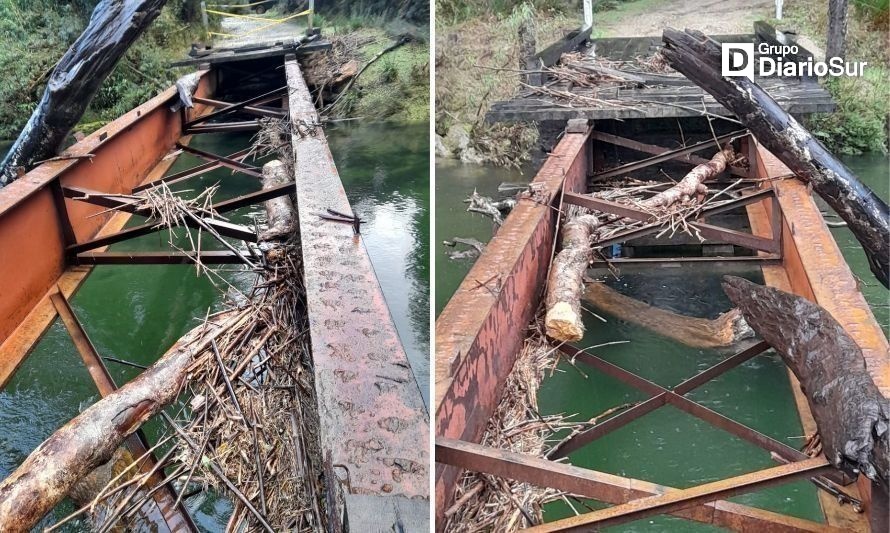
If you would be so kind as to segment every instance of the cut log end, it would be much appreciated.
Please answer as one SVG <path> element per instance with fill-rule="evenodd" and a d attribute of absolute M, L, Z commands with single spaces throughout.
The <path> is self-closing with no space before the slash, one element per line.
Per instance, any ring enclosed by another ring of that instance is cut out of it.
<path fill-rule="evenodd" d="M 580 315 L 572 307 L 568 302 L 558 302 L 549 309 L 546 314 L 545 323 L 546 334 L 553 339 L 565 342 L 573 342 L 581 340 L 584 334 L 584 326 Z"/>

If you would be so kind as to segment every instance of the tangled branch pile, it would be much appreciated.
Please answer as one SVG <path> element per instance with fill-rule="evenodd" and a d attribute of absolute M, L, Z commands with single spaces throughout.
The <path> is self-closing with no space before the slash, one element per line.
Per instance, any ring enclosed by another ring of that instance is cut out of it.
<path fill-rule="evenodd" d="M 547 335 L 557 340 L 570 342 L 580 340 L 584 333 L 584 325 L 581 317 L 580 300 L 587 268 L 598 252 L 597 244 L 620 232 L 646 224 L 658 223 L 663 226 L 657 237 L 681 231 L 702 239 L 688 223 L 689 219 L 706 205 L 717 205 L 733 186 L 712 193 L 704 183 L 741 159 L 728 142 L 711 160 L 695 167 L 678 183 L 649 197 L 643 198 L 637 195 L 653 190 L 661 185 L 608 189 L 591 195 L 631 206 L 650 215 L 647 222 L 631 220 L 623 217 L 601 214 L 573 205 L 567 211 L 561 235 L 562 250 L 555 257 L 550 267 L 546 296 L 547 314 L 545 322 Z M 721 201 L 731 201 L 731 197 Z"/>
<path fill-rule="evenodd" d="M 572 420 L 572 416 L 558 414 L 544 416 L 540 414 L 537 401 L 540 385 L 546 376 L 553 373 L 561 358 L 561 352 L 550 344 L 543 332 L 541 313 L 532 324 L 524 345 L 507 379 L 501 399 L 480 442 L 483 445 L 546 459 L 549 452 L 568 438 L 590 428 L 603 418 L 631 405 L 620 405 L 585 421 Z M 574 496 L 552 488 L 546 488 L 476 472 L 465 472 L 455 488 L 455 502 L 445 513 L 446 518 L 445 531 L 452 533 L 465 533 L 487 531 L 514 531 L 544 523 L 543 506 L 554 501 L 564 501 L 571 509 L 583 504 Z"/>

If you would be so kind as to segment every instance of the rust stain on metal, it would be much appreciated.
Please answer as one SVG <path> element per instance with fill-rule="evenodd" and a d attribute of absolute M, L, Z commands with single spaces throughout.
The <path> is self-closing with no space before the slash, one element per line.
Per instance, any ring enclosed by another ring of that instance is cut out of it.
<path fill-rule="evenodd" d="M 296 187 L 310 330 L 323 449 L 331 451 L 333 464 L 347 466 L 350 491 L 356 494 L 387 494 L 429 498 L 429 417 L 399 338 L 361 236 L 354 233 L 352 226 L 324 220 L 319 215 L 330 209 L 349 215 L 353 214 L 324 135 L 319 126 L 314 135 L 292 137 L 296 164 Z M 318 124 L 318 117 L 297 61 L 290 58 L 284 63 L 289 87 L 289 106 L 292 122 Z"/>
<path fill-rule="evenodd" d="M 436 435 L 471 441 L 478 441 L 498 401 L 503 382 L 512 368 L 527 326 L 538 302 L 549 265 L 557 214 L 551 207 L 564 184 L 567 191 L 585 191 L 588 172 L 588 133 L 566 133 L 532 181 L 539 187 L 536 201 L 521 200 L 466 277 L 436 322 L 435 378 L 436 390 Z M 436 469 L 436 514 L 441 519 L 453 495 L 453 485 L 459 472 L 457 468 L 438 465 Z M 497 280 L 498 290 L 479 290 L 479 284 Z"/>

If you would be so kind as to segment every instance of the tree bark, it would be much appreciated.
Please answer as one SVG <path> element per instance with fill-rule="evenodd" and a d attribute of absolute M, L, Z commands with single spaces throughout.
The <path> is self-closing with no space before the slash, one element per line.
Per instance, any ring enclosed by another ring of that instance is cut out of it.
<path fill-rule="evenodd" d="M 868 371 L 860 348 L 829 313 L 819 306 L 803 298 L 774 288 L 762 286 L 734 276 L 725 276 L 722 287 L 733 304 L 737 306 L 752 329 L 780 355 L 799 380 L 817 425 L 826 457 L 837 467 L 854 476 L 859 472 L 887 489 L 890 476 L 890 444 L 890 403 L 879 391 Z"/>
<path fill-rule="evenodd" d="M 260 237 L 261 241 L 268 241 L 286 238 L 293 234 L 296 224 L 296 214 L 294 206 L 289 195 L 284 195 L 265 202 L 268 226 Z M 264 165 L 262 171 L 262 189 L 267 190 L 286 183 L 291 180 L 287 174 L 286 166 L 280 160 L 273 160 Z"/>
<path fill-rule="evenodd" d="M 812 185 L 814 191 L 830 205 L 848 225 L 864 249 L 872 271 L 886 288 L 890 282 L 890 213 L 887 205 L 872 191 L 858 180 L 856 176 L 754 82 L 742 77 L 724 78 L 721 74 L 721 52 L 720 45 L 700 32 L 689 30 L 682 32 L 669 28 L 664 31 L 663 38 L 665 45 L 661 52 L 670 66 L 704 89 L 737 117 L 765 147 L 773 153 L 799 177 Z"/>
<path fill-rule="evenodd" d="M 82 478 L 111 459 L 116 449 L 146 421 L 175 400 L 185 382 L 192 354 L 206 347 L 215 334 L 204 335 L 203 325 L 190 332 L 176 343 L 161 359 L 133 380 L 88 408 L 57 431 L 32 452 L 26 460 L 0 484 L 0 532 L 27 532 L 62 500 Z"/>
<path fill-rule="evenodd" d="M 829 0 L 828 5 L 828 28 L 826 52 L 826 60 L 833 57 L 845 58 L 845 43 L 847 27 L 848 0 Z"/>
<path fill-rule="evenodd" d="M 53 157 L 62 146 L 67 135 L 80 119 L 99 87 L 131 45 L 159 14 L 167 0 L 102 0 L 94 10 L 88 26 L 60 60 L 49 79 L 43 96 L 22 132 L 0 165 L 0 188 L 18 177 L 20 169 L 29 167 L 36 161 Z"/>
<path fill-rule="evenodd" d="M 641 326 L 660 335 L 687 346 L 706 349 L 718 348 L 731 346 L 746 338 L 751 337 L 753 333 L 738 309 L 732 309 L 714 319 L 685 316 L 652 306 L 646 303 L 624 295 L 602 283 L 588 283 L 582 298 L 598 309 L 618 318 Z"/>
<path fill-rule="evenodd" d="M 595 215 L 588 214 L 571 218 L 562 226 L 562 250 L 556 255 L 550 268 L 547 287 L 545 326 L 546 334 L 557 341 L 572 342 L 580 340 L 584 332 L 580 301 L 583 290 L 583 276 L 593 257 L 591 238 L 601 224 Z M 728 144 L 706 163 L 696 166 L 676 185 L 644 201 L 643 206 L 647 208 L 666 208 L 679 201 L 687 201 L 694 196 L 707 192 L 703 182 L 722 172 L 734 156 L 732 145 Z"/>

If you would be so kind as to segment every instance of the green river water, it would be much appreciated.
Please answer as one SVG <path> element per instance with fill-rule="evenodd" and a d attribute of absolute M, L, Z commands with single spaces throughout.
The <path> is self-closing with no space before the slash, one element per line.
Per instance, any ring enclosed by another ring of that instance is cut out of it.
<path fill-rule="evenodd" d="M 775 464 L 766 452 L 668 405 L 594 442 L 570 456 L 571 464 L 681 488 L 749 472 Z M 688 394 L 691 399 L 793 447 L 802 445 L 802 431 L 784 365 L 771 350 Z M 514 171 L 444 161 L 436 164 L 436 311 L 438 315 L 473 263 L 448 259 L 441 241 L 455 236 L 476 238 L 485 242 L 491 235 L 491 222 L 482 216 L 466 213 L 462 201 L 476 188 L 481 194 L 495 196 L 499 182 L 527 181 L 534 175 L 528 168 L 521 174 Z M 587 314 L 587 336 L 576 346 L 583 347 L 618 341 L 631 341 L 592 350 L 600 357 L 668 388 L 731 355 L 728 351 L 693 349 L 658 336 L 645 329 L 605 315 L 606 325 Z M 642 270 L 625 269 L 617 279 L 602 272 L 599 277 L 624 294 L 672 311 L 712 319 L 731 306 L 719 286 L 720 276 L 730 272 L 762 283 L 759 269 L 747 267 L 730 271 L 701 266 Z M 578 419 L 587 419 L 613 407 L 646 399 L 643 394 L 590 368 L 581 367 L 586 376 L 565 363 L 542 384 L 538 399 L 542 414 L 576 414 Z M 813 520 L 822 520 L 815 487 L 804 480 L 738 497 L 732 501 Z M 845 227 L 832 230 L 879 322 L 886 328 L 890 320 L 887 291 L 874 278 L 856 241 Z M 884 199 L 888 199 L 888 157 L 870 154 L 845 158 L 844 162 Z M 682 532 L 717 531 L 721 529 L 670 517 L 656 517 L 616 527 L 612 531 L 645 532 L 675 531 Z M 566 504 L 557 502 L 545 507 L 547 521 L 574 515 Z M 573 503 L 579 513 L 586 511 L 580 504 Z M 594 509 L 603 505 L 584 502 Z"/>
<path fill-rule="evenodd" d="M 429 388 L 429 180 L 428 125 L 382 124 L 326 128 L 329 143 L 353 209 L 367 222 L 362 228 L 363 237 L 392 315 L 426 402 Z M 215 310 L 222 300 L 220 291 L 204 277 L 197 277 L 194 268 L 186 265 L 152 266 L 97 266 L 70 302 L 100 354 L 149 365 L 210 310 Z M 0 392 L 0 478 L 5 477 L 52 432 L 98 399 L 98 394 L 67 333 L 57 319 L 5 389 Z M 193 189 L 219 182 L 216 202 L 258 189 L 257 179 L 220 169 L 183 184 L 177 190 Z M 208 531 L 221 531 L 231 510 L 228 501 L 206 492 L 187 501 L 199 526 Z M 192 146 L 217 154 L 227 154 L 247 146 L 249 135 L 195 135 Z M 114 250 L 164 250 L 167 234 L 158 233 L 114 246 Z M 136 376 L 140 370 L 110 362 L 106 363 L 119 385 Z M 252 277 L 231 267 L 223 274 L 236 288 L 249 288 Z M 252 225 L 251 214 L 263 208 L 250 206 L 233 214 L 232 221 Z M 50 524 L 75 509 L 67 499 L 43 523 Z M 193 156 L 183 154 L 171 168 L 171 173 L 200 163 Z M 154 440 L 161 428 L 151 422 L 145 427 L 150 440 Z M 80 532 L 86 526 L 74 522 L 67 530 Z M 206 250 L 220 245 L 205 240 Z"/>

